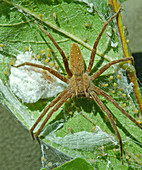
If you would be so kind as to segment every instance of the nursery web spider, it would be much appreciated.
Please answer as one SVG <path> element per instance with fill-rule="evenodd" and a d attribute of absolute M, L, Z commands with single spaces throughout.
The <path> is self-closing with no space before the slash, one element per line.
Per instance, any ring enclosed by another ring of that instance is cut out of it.
<path fill-rule="evenodd" d="M 133 122 L 140 128 L 142 129 L 142 126 L 132 117 L 110 96 L 101 89 L 93 84 L 92 81 L 97 78 L 106 70 L 112 65 L 122 62 L 130 60 L 134 60 L 133 59 L 132 57 L 120 59 L 112 61 L 105 65 L 92 75 L 90 75 L 91 70 L 93 65 L 96 52 L 97 46 L 102 35 L 107 26 L 112 19 L 116 17 L 120 10 L 118 12 L 114 14 L 111 18 L 106 21 L 95 42 L 92 50 L 88 67 L 85 72 L 84 69 L 84 62 L 83 57 L 79 48 L 78 44 L 74 43 L 72 44 L 71 49 L 69 61 L 70 61 L 70 68 L 66 57 L 64 53 L 53 38 L 51 34 L 43 29 L 35 20 L 35 22 L 42 31 L 46 34 L 56 47 L 60 53 L 62 57 L 65 69 L 70 79 L 68 79 L 56 71 L 46 66 L 41 65 L 27 62 L 21 64 L 13 67 L 17 67 L 17 68 L 22 66 L 27 65 L 40 68 L 48 71 L 55 76 L 64 82 L 68 84 L 68 87 L 64 90 L 47 106 L 45 108 L 42 113 L 37 120 L 30 130 L 33 137 L 34 139 L 33 133 L 34 129 L 50 108 L 52 108 L 49 112 L 38 130 L 35 135 L 35 136 L 39 141 L 38 137 L 43 128 L 54 112 L 60 108 L 67 100 L 69 98 L 74 98 L 75 96 L 79 97 L 83 97 L 92 98 L 98 105 L 102 110 L 102 111 L 106 113 L 111 123 L 118 138 L 120 146 L 120 152 L 122 163 L 123 165 L 122 148 L 122 139 L 111 114 L 104 104 L 103 103 L 98 96 L 99 95 L 103 96 L 104 98 L 113 103 L 113 105 L 117 108 Z"/>

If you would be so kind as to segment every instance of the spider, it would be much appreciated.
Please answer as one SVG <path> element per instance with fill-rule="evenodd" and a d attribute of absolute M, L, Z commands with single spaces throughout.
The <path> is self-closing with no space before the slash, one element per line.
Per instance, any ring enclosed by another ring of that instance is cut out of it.
<path fill-rule="evenodd" d="M 68 84 L 68 87 L 64 90 L 55 98 L 53 100 L 49 105 L 45 107 L 42 113 L 34 124 L 30 130 L 33 138 L 34 140 L 34 137 L 33 132 L 35 128 L 40 121 L 46 114 L 49 111 L 43 122 L 38 130 L 35 135 L 35 136 L 39 142 L 38 137 L 43 128 L 54 112 L 58 110 L 69 98 L 81 97 L 92 98 L 98 105 L 102 110 L 102 111 L 106 113 L 118 138 L 120 146 L 120 154 L 123 165 L 123 157 L 122 140 L 119 132 L 116 125 L 110 112 L 103 103 L 98 96 L 99 95 L 103 96 L 104 98 L 113 103 L 113 105 L 117 108 L 126 116 L 140 128 L 142 129 L 142 126 L 132 117 L 120 106 L 119 105 L 114 99 L 101 89 L 93 84 L 92 81 L 97 78 L 106 70 L 111 66 L 117 63 L 124 62 L 129 60 L 133 60 L 133 58 L 132 57 L 115 60 L 108 63 L 102 67 L 96 72 L 92 75 L 90 75 L 91 70 L 93 65 L 96 52 L 97 46 L 102 35 L 107 26 L 111 20 L 117 16 L 120 11 L 120 8 L 117 13 L 116 13 L 109 19 L 105 22 L 95 42 L 92 50 L 88 67 L 85 72 L 84 67 L 84 61 L 81 52 L 77 43 L 73 43 L 71 47 L 70 57 L 69 58 L 70 64 L 70 68 L 66 57 L 65 54 L 53 38 L 51 34 L 45 30 L 35 21 L 35 22 L 38 26 L 49 38 L 53 43 L 58 50 L 62 57 L 65 69 L 70 79 L 68 79 L 64 76 L 49 67 L 42 65 L 37 64 L 28 62 L 25 62 L 19 65 L 15 66 L 13 66 L 17 68 L 22 66 L 27 65 L 40 68 L 46 70 L 64 82 Z M 50 111 L 48 109 L 52 108 Z"/>

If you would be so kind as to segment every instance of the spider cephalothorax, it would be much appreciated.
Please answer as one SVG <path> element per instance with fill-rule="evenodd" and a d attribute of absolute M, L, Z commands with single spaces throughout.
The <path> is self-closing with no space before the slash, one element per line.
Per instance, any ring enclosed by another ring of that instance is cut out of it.
<path fill-rule="evenodd" d="M 70 56 L 69 60 L 70 62 L 70 68 L 66 57 L 64 53 L 60 47 L 58 45 L 49 32 L 45 31 L 37 22 L 35 22 L 39 27 L 50 39 L 59 51 L 63 59 L 63 61 L 67 75 L 71 78 L 69 79 L 68 79 L 56 71 L 46 66 L 32 63 L 26 62 L 14 67 L 18 67 L 26 65 L 29 65 L 35 67 L 41 68 L 48 71 L 55 76 L 64 82 L 68 84 L 68 87 L 64 90 L 47 106 L 45 108 L 40 116 L 32 127 L 31 129 L 31 133 L 34 139 L 33 132 L 34 130 L 37 125 L 47 112 L 48 112 L 47 116 L 46 117 L 38 130 L 35 135 L 37 139 L 40 133 L 47 122 L 54 112 L 60 108 L 67 100 L 69 98 L 74 98 L 75 96 L 80 97 L 84 96 L 82 97 L 92 98 L 98 105 L 102 110 L 102 111 L 106 113 L 119 140 L 122 163 L 123 163 L 122 152 L 122 140 L 116 125 L 110 112 L 103 103 L 98 96 L 99 95 L 103 96 L 104 98 L 113 103 L 116 108 L 118 109 L 132 121 L 140 128 L 142 129 L 142 126 L 131 116 L 110 96 L 101 89 L 98 87 L 94 85 L 92 81 L 98 77 L 106 70 L 112 65 L 117 63 L 126 61 L 130 60 L 134 60 L 133 59 L 132 57 L 115 60 L 110 62 L 102 67 L 96 72 L 92 75 L 90 75 L 91 70 L 93 65 L 97 46 L 101 37 L 109 22 L 115 17 L 116 17 L 119 12 L 119 11 L 111 17 L 104 25 L 97 38 L 95 42 L 92 50 L 88 67 L 85 71 L 84 68 L 84 64 L 83 57 L 79 48 L 78 44 L 74 43 L 72 44 Z M 48 109 L 52 108 L 50 111 Z"/>

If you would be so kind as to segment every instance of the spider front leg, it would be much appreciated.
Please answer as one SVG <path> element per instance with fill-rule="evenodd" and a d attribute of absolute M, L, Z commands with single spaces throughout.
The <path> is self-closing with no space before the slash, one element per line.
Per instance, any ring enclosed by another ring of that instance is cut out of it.
<path fill-rule="evenodd" d="M 73 95 L 70 87 L 70 90 L 63 96 L 61 96 L 63 97 L 59 99 L 57 103 L 53 108 L 47 115 L 45 119 L 36 133 L 35 136 L 39 142 L 39 140 L 38 137 L 43 128 L 54 112 L 58 110 L 63 104 L 64 103 L 66 102 L 68 98 L 69 98 Z"/>
<path fill-rule="evenodd" d="M 111 114 L 109 111 L 97 95 L 94 91 L 93 92 L 91 88 L 89 88 L 88 91 L 90 95 L 91 95 L 94 100 L 102 110 L 102 111 L 106 113 L 110 120 L 116 134 L 119 140 L 120 148 L 120 154 L 122 162 L 123 165 L 123 159 L 122 155 L 123 153 L 122 140 L 120 134 L 118 130 Z"/>
<path fill-rule="evenodd" d="M 49 105 L 45 107 L 42 113 L 38 118 L 34 124 L 31 128 L 31 130 L 30 128 L 31 134 L 34 140 L 34 137 L 33 132 L 35 128 L 40 121 L 45 115 L 49 109 L 55 105 L 60 99 L 64 97 L 64 96 L 68 91 L 70 88 L 71 87 L 68 87 L 63 91 L 53 100 L 52 101 Z"/>
<path fill-rule="evenodd" d="M 106 93 L 101 89 L 93 84 L 91 84 L 91 89 L 97 93 L 98 94 L 102 96 L 106 99 L 112 103 L 113 103 L 113 105 L 117 108 L 126 116 L 133 122 L 141 129 L 142 129 L 142 126 L 131 116 L 120 106 L 119 105 L 116 100 L 114 100 L 111 96 Z"/>

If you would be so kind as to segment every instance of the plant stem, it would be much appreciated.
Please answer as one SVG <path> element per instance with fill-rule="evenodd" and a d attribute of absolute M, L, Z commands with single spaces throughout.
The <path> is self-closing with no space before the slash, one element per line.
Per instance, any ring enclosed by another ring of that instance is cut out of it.
<path fill-rule="evenodd" d="M 136 75 L 136 71 L 135 68 L 133 72 L 127 72 L 130 80 L 133 84 L 133 88 L 135 95 L 135 96 L 137 100 L 138 106 L 139 104 L 139 108 L 140 110 L 142 115 L 142 98 L 140 90 L 138 84 Z M 130 57 L 130 56 L 127 45 L 125 36 L 122 22 L 121 13 L 119 13 L 116 19 L 117 19 L 117 23 L 120 36 L 122 45 L 123 53 L 124 53 L 124 57 Z M 108 0 L 109 4 L 111 4 L 114 10 L 114 12 L 117 12 L 120 7 L 120 2 L 117 0 Z M 132 62 L 130 61 L 129 61 L 130 63 Z"/>

